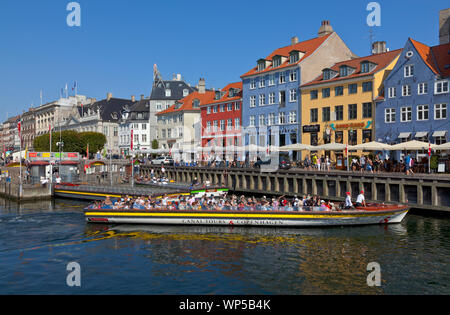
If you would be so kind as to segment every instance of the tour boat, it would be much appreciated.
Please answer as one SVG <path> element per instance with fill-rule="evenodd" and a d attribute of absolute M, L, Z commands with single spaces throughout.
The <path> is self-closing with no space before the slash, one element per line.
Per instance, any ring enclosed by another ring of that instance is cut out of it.
<path fill-rule="evenodd" d="M 181 210 L 121 210 L 86 208 L 84 211 L 86 221 L 90 223 L 117 224 L 143 224 L 166 225 L 189 225 L 240 226 L 292 227 L 342 226 L 384 224 L 389 224 L 400 223 L 409 211 L 409 207 L 402 205 L 370 204 L 363 208 L 359 208 L 349 211 L 291 211 L 287 212 L 281 211 L 211 211 L 207 210 L 203 211 Z"/>

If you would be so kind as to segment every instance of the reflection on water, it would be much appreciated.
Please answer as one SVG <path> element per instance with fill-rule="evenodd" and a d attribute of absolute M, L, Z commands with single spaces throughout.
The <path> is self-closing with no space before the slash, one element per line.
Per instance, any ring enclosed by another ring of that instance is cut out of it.
<path fill-rule="evenodd" d="M 73 261 L 79 262 L 83 271 L 83 285 L 79 293 L 146 294 L 403 294 L 448 294 L 450 281 L 448 262 L 450 247 L 448 242 L 450 222 L 446 219 L 408 215 L 403 223 L 395 225 L 336 228 L 292 229 L 267 228 L 225 227 L 106 225 L 85 224 L 82 212 L 85 203 L 64 200 L 19 205 L 0 200 L 0 293 L 74 293 L 65 285 L 66 263 Z M 368 275 L 367 266 L 371 261 L 381 264 L 382 287 L 378 288 L 368 287 L 366 280 Z"/>

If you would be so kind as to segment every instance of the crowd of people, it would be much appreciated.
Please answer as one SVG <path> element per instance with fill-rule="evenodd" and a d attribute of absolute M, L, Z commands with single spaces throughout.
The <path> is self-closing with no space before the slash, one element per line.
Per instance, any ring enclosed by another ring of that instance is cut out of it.
<path fill-rule="evenodd" d="M 158 198 L 146 197 L 134 197 L 127 195 L 120 198 L 112 198 L 108 197 L 103 201 L 98 201 L 89 207 L 96 209 L 135 210 L 167 210 L 172 211 L 176 210 L 199 211 L 280 211 L 284 212 L 299 211 L 338 211 L 355 209 L 366 206 L 364 199 L 364 193 L 363 190 L 356 200 L 355 206 L 351 199 L 350 193 L 347 193 L 347 198 L 343 205 L 333 203 L 329 200 L 322 200 L 319 196 L 313 195 L 304 195 L 301 199 L 296 196 L 292 198 L 286 198 L 286 196 L 268 198 L 264 196 L 260 198 L 233 195 L 229 196 L 226 194 L 220 197 L 208 196 L 196 197 L 195 195 L 185 196 L 180 196 L 176 198 L 170 198 L 166 195 Z"/>

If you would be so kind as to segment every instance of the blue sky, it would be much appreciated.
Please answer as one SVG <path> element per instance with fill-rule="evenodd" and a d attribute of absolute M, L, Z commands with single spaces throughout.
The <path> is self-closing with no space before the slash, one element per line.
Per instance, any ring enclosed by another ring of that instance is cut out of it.
<path fill-rule="evenodd" d="M 110 91 L 115 97 L 128 98 L 132 95 L 150 95 L 152 80 L 152 66 L 156 63 L 165 79 L 170 79 L 174 73 L 180 73 L 187 82 L 196 85 L 200 77 L 204 77 L 209 88 L 220 88 L 231 82 L 240 81 L 240 76 L 256 64 L 256 60 L 269 54 L 276 48 L 289 45 L 291 36 L 298 36 L 300 41 L 316 37 L 322 20 L 329 20 L 334 29 L 354 52 L 360 56 L 368 55 L 370 47 L 367 4 L 372 1 L 352 0 L 339 1 L 333 0 L 312 1 L 234 0 L 223 1 L 211 0 L 121 0 L 77 0 L 81 7 L 81 27 L 70 27 L 66 24 L 68 0 L 45 0 L 35 1 L 1 0 L 0 8 L 0 121 L 40 103 L 40 90 L 43 90 L 44 103 L 57 99 L 66 82 L 70 87 L 76 80 L 79 86 L 78 93 L 103 100 Z M 425 1 L 421 0 L 378 0 L 381 7 L 381 26 L 373 28 L 374 40 L 385 40 L 390 49 L 402 48 L 409 36 L 429 45 L 438 45 L 438 11 L 449 7 L 448 0 Z"/>

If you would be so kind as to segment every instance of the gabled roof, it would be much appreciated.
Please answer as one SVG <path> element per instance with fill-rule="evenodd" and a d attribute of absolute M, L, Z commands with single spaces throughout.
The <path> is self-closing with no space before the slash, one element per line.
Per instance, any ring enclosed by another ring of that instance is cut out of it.
<path fill-rule="evenodd" d="M 85 113 L 87 109 L 95 110 L 100 109 L 100 116 L 102 121 L 109 122 L 117 122 L 121 119 L 121 114 L 125 107 L 127 106 L 131 108 L 135 103 L 131 102 L 133 101 L 129 99 L 112 98 L 108 100 L 106 99 L 84 106 L 82 110 L 81 107 L 78 107 L 80 114 Z"/>
<path fill-rule="evenodd" d="M 422 59 L 429 67 L 435 74 L 439 74 L 445 77 L 450 77 L 450 68 L 446 69 L 446 65 L 450 65 L 450 43 L 430 47 L 411 38 L 409 39 L 418 53 Z"/>
<path fill-rule="evenodd" d="M 242 81 L 238 82 L 232 83 L 229 84 L 221 90 L 221 92 L 225 92 L 223 96 L 219 99 L 212 99 L 214 100 L 209 103 L 205 103 L 200 105 L 203 106 L 227 102 L 238 100 L 242 99 L 242 90 L 243 86 Z M 232 88 L 236 90 L 238 90 L 238 92 L 236 96 L 232 97 L 229 96 L 230 90 Z"/>
<path fill-rule="evenodd" d="M 330 69 L 336 71 L 337 75 L 333 78 L 328 80 L 323 80 L 323 73 L 318 77 L 312 81 L 302 85 L 302 87 L 318 84 L 350 79 L 372 75 L 388 66 L 394 59 L 400 55 L 402 49 L 398 49 L 393 51 L 357 58 L 340 62 L 333 65 Z M 346 76 L 340 76 L 339 70 L 341 66 L 345 66 L 343 65 L 356 69 L 353 73 Z M 361 73 L 361 64 L 366 61 L 377 65 L 369 72 Z"/>
<path fill-rule="evenodd" d="M 273 60 L 273 57 L 278 55 L 283 56 L 288 58 L 287 60 L 278 67 L 274 68 L 272 66 L 268 67 L 262 71 L 258 71 L 258 67 L 257 66 L 253 68 L 249 71 L 240 77 L 243 77 L 260 74 L 268 72 L 272 70 L 276 70 L 288 67 L 294 65 L 298 64 L 306 58 L 312 54 L 334 33 L 330 33 L 330 34 L 320 37 L 315 38 L 301 42 L 296 44 L 283 47 L 275 50 L 267 57 L 261 59 Z M 291 51 L 297 51 L 305 53 L 297 62 L 293 64 L 289 63 L 289 58 Z"/>
<path fill-rule="evenodd" d="M 167 114 L 186 111 L 200 111 L 200 107 L 199 108 L 193 108 L 193 103 L 195 99 L 198 99 L 201 107 L 202 104 L 208 104 L 214 101 L 215 91 L 207 90 L 203 94 L 197 91 L 190 94 L 173 105 L 167 109 L 156 114 L 157 116 Z"/>
<path fill-rule="evenodd" d="M 155 82 L 152 89 L 150 100 L 181 100 L 184 96 L 183 92 L 186 88 L 189 94 L 197 90 L 196 88 L 189 86 L 185 81 L 180 81 L 170 80 L 172 81 L 167 81 Z M 166 96 L 165 90 L 170 88 L 171 92 L 171 96 Z"/>

